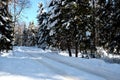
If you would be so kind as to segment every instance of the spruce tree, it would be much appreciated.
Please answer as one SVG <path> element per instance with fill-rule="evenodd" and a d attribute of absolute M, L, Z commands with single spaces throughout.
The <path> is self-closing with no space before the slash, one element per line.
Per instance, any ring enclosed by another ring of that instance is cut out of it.
<path fill-rule="evenodd" d="M 35 46 L 36 44 L 36 34 L 34 22 L 30 22 L 29 25 L 27 32 L 28 40 L 27 41 L 27 45 L 30 46 Z"/>
<path fill-rule="evenodd" d="M 0 50 L 2 51 L 7 50 L 5 51 L 9 52 L 7 51 L 12 49 L 13 33 L 12 20 L 11 19 L 12 17 L 9 12 L 8 7 L 8 2 L 10 1 L 6 0 L 0 0 Z"/>
<path fill-rule="evenodd" d="M 120 1 L 118 0 L 114 0 L 114 4 L 113 7 L 114 5 L 114 10 L 113 21 L 113 25 L 112 26 L 116 28 L 113 28 L 113 29 L 115 33 L 114 37 L 111 38 L 114 38 L 113 41 L 116 42 L 115 49 L 117 50 L 114 52 L 120 55 Z"/>
<path fill-rule="evenodd" d="M 69 17 L 68 15 L 67 15 L 70 10 L 71 9 L 65 9 L 65 6 L 68 4 L 64 1 L 66 0 L 58 0 L 60 1 L 56 0 L 53 0 L 50 4 L 50 8 L 52 8 L 52 11 L 50 12 L 51 14 L 49 20 L 52 28 L 51 28 L 54 33 L 52 36 L 52 39 L 54 42 L 52 46 L 55 47 L 56 47 L 62 50 L 66 50 L 67 49 L 69 53 L 69 56 L 72 56 L 71 47 L 72 49 L 72 39 L 69 37 L 71 36 L 70 32 L 67 28 L 66 25 L 70 26 L 69 25 L 69 22 L 68 24 L 69 21 L 68 22 Z"/>
<path fill-rule="evenodd" d="M 38 48 L 39 47 L 43 49 L 47 48 L 47 46 L 48 48 L 51 41 L 50 38 L 50 33 L 49 35 L 50 31 L 49 29 L 50 29 L 48 25 L 48 23 L 49 13 L 44 11 L 44 8 L 42 3 L 40 4 L 39 5 L 39 9 L 37 18 L 38 18 L 39 27 L 38 32 L 38 37 L 37 35 L 38 39 L 38 43 L 37 41 Z"/>
<path fill-rule="evenodd" d="M 120 15 L 119 16 L 120 12 L 120 5 L 119 7 L 120 1 L 114 0 L 115 1 L 111 0 L 107 0 L 109 1 L 99 1 L 99 3 L 97 3 L 101 6 L 100 7 L 98 12 L 99 16 L 100 19 L 99 20 L 101 24 L 100 31 L 101 35 L 100 33 L 100 37 L 101 41 L 100 39 L 100 44 L 103 45 L 104 48 L 107 48 L 109 53 L 117 53 L 117 54 L 119 53 L 120 39 L 119 40 L 120 36 L 120 29 L 119 25 L 120 21 L 119 23 Z"/>
<path fill-rule="evenodd" d="M 78 50 L 80 42 L 80 36 L 82 36 L 82 39 L 84 35 L 86 38 L 86 34 L 85 36 L 87 29 L 88 31 L 87 23 L 86 25 L 87 21 L 87 16 L 88 16 L 90 12 L 89 11 L 89 0 L 85 1 L 80 1 L 66 0 L 62 0 L 56 1 L 58 0 L 53 0 L 50 5 L 53 9 L 52 14 L 54 15 L 50 21 L 51 23 L 55 23 L 55 25 L 53 27 L 55 33 L 54 35 L 56 43 L 56 47 L 57 46 L 61 49 L 68 49 L 69 53 L 69 56 L 71 56 L 71 49 L 74 48 L 75 50 L 76 58 L 78 55 Z M 87 44 L 85 43 L 84 43 L 85 45 Z"/>

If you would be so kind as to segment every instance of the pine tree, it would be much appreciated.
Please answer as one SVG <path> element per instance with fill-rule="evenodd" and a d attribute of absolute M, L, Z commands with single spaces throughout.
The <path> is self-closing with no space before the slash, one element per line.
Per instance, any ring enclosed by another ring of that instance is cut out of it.
<path fill-rule="evenodd" d="M 114 37 L 111 38 L 114 38 L 113 41 L 116 42 L 115 49 L 117 50 L 114 52 L 120 55 L 120 1 L 118 0 L 114 0 L 114 4 L 113 7 L 114 5 L 114 10 L 113 21 L 113 25 L 111 26 L 116 27 L 112 29 L 116 32 L 115 33 Z"/>
<path fill-rule="evenodd" d="M 86 32 L 90 32 L 89 23 L 88 24 L 89 19 L 88 15 L 89 17 L 91 10 L 89 2 L 89 0 L 84 0 L 86 1 L 82 0 L 84 1 L 78 1 L 72 2 L 73 6 L 74 7 L 70 8 L 74 10 L 74 13 L 70 14 L 75 16 L 73 16 L 73 20 L 74 20 L 72 24 L 74 29 L 74 30 L 73 34 L 74 38 L 73 37 L 75 46 L 76 57 L 78 57 L 78 48 L 82 46 L 79 44 L 83 43 L 84 47 L 83 45 L 83 52 L 84 50 L 87 54 L 87 49 L 88 49 L 90 44 L 89 37 L 86 33 Z"/>
<path fill-rule="evenodd" d="M 48 25 L 48 23 L 49 13 L 45 12 L 42 4 L 39 4 L 39 9 L 37 18 L 38 18 L 39 27 L 38 32 L 38 42 L 37 43 L 38 47 L 42 48 L 43 49 L 47 48 L 48 46 L 49 48 L 50 40 L 50 34 L 49 36 L 50 30 L 48 29 L 50 29 Z"/>
<path fill-rule="evenodd" d="M 70 57 L 71 55 L 71 51 L 70 49 L 74 48 L 75 50 L 76 58 L 78 55 L 78 50 L 80 42 L 80 37 L 81 35 L 83 39 L 83 36 L 87 37 L 86 36 L 85 34 L 88 29 L 87 25 L 86 24 L 87 17 L 89 14 L 89 0 L 85 1 L 78 1 L 66 0 L 62 0 L 56 1 L 58 0 L 53 0 L 50 5 L 51 7 L 52 5 L 52 11 L 53 9 L 52 14 L 54 15 L 50 21 L 51 23 L 55 23 L 55 25 L 53 27 L 55 33 L 54 35 L 56 43 L 54 44 L 57 46 L 61 49 L 68 49 L 69 55 Z M 85 43 L 84 43 L 85 45 L 87 44 Z"/>
<path fill-rule="evenodd" d="M 28 37 L 28 38 L 27 42 L 28 46 L 35 46 L 36 42 L 36 35 L 34 22 L 30 22 L 27 33 Z"/>
<path fill-rule="evenodd" d="M 98 14 L 97 13 L 97 12 L 99 8 L 98 1 L 100 0 L 89 0 L 90 4 L 89 6 L 91 10 L 89 15 L 89 19 L 87 24 L 88 24 L 90 34 L 89 39 L 89 46 L 90 52 L 89 57 L 94 57 L 92 58 L 99 57 L 99 54 L 97 54 L 97 47 L 99 46 L 100 42 L 99 43 L 100 39 L 100 34 L 99 36 L 100 32 L 99 33 L 100 25 L 100 20 L 99 22 L 100 19 Z"/>
<path fill-rule="evenodd" d="M 8 7 L 8 2 L 10 1 L 6 0 L 0 0 L 0 50 L 2 51 L 6 50 L 7 51 L 11 49 L 12 49 L 12 45 L 13 33 L 12 20 L 11 19 L 12 17 L 9 12 Z"/>
<path fill-rule="evenodd" d="M 99 20 L 101 24 L 100 31 L 101 35 L 100 33 L 100 37 L 101 41 L 100 40 L 101 45 L 102 45 L 108 49 L 110 53 L 119 53 L 120 39 L 119 41 L 120 34 L 119 29 L 120 31 L 119 23 L 120 15 L 119 17 L 120 12 L 120 8 L 119 5 L 120 1 L 114 0 L 115 1 L 109 0 L 107 1 L 99 1 L 99 3 L 100 7 L 98 12 L 100 20 L 99 18 Z"/>
<path fill-rule="evenodd" d="M 23 42 L 23 46 L 27 46 L 27 43 L 28 37 L 26 25 L 24 25 L 23 36 L 23 40 L 22 38 Z"/>
<path fill-rule="evenodd" d="M 107 0 L 109 1 L 103 0 L 52 0 L 49 6 L 51 10 L 47 12 L 42 13 L 38 16 L 40 26 L 39 31 L 39 37 L 41 44 L 45 42 L 45 44 L 49 45 L 53 47 L 58 48 L 62 50 L 66 50 L 67 49 L 69 53 L 69 56 L 72 56 L 72 52 L 71 49 L 74 49 L 75 51 L 75 56 L 78 57 L 78 53 L 80 50 L 83 56 L 84 54 L 84 53 L 89 57 L 100 57 L 100 55 L 96 53 L 96 47 L 98 46 L 102 46 L 110 49 L 111 50 L 112 49 L 112 45 L 114 45 L 114 49 L 116 49 L 116 52 L 119 53 L 119 41 L 120 43 L 119 36 L 119 12 L 120 14 L 119 5 L 119 1 L 115 0 Z M 43 8 L 39 8 L 42 9 L 39 11 L 43 12 Z M 90 52 L 88 54 L 88 51 L 92 51 Z"/>
<path fill-rule="evenodd" d="M 51 44 L 53 45 L 51 46 L 56 47 L 62 50 L 66 50 L 67 49 L 69 53 L 69 56 L 72 56 L 71 50 L 72 44 L 72 40 L 70 38 L 70 31 L 66 29 L 67 22 L 69 26 L 68 20 L 69 18 L 67 14 L 69 10 L 66 9 L 65 11 L 65 7 L 66 3 L 65 0 L 58 0 L 60 1 L 56 0 L 53 0 L 50 5 L 50 6 L 52 9 L 51 13 L 50 11 L 51 14 L 49 20 L 49 21 L 51 25 L 53 33 L 54 32 L 52 36 L 52 41 L 55 42 Z"/>

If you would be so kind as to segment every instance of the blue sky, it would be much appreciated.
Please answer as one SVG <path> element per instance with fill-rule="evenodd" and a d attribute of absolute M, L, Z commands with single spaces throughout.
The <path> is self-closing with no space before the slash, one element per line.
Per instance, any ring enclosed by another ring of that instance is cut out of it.
<path fill-rule="evenodd" d="M 36 19 L 38 7 L 38 3 L 42 2 L 44 5 L 46 0 L 29 0 L 31 1 L 31 5 L 30 8 L 26 9 L 25 10 L 23 14 L 25 17 L 27 17 L 27 18 L 23 18 L 22 22 L 23 21 L 25 21 L 28 26 L 29 22 L 34 21 L 34 22 L 37 26 L 37 19 Z"/>

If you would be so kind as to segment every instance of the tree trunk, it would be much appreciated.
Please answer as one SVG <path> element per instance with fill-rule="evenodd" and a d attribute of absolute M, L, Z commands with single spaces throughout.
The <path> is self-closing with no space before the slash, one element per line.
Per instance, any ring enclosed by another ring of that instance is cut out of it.
<path fill-rule="evenodd" d="M 75 42 L 75 57 L 78 57 L 78 42 Z"/>
<path fill-rule="evenodd" d="M 69 43 L 67 41 L 67 49 L 68 47 L 69 56 L 72 57 L 72 55 Z"/>

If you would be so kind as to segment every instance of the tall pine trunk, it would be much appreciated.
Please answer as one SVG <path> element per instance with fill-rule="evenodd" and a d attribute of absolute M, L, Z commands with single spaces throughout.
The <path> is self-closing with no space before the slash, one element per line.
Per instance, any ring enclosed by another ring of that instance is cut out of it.
<path fill-rule="evenodd" d="M 69 42 L 67 42 L 67 47 L 69 54 L 70 57 L 72 57 L 72 54 Z"/>
<path fill-rule="evenodd" d="M 78 42 L 75 42 L 75 57 L 78 57 Z"/>

